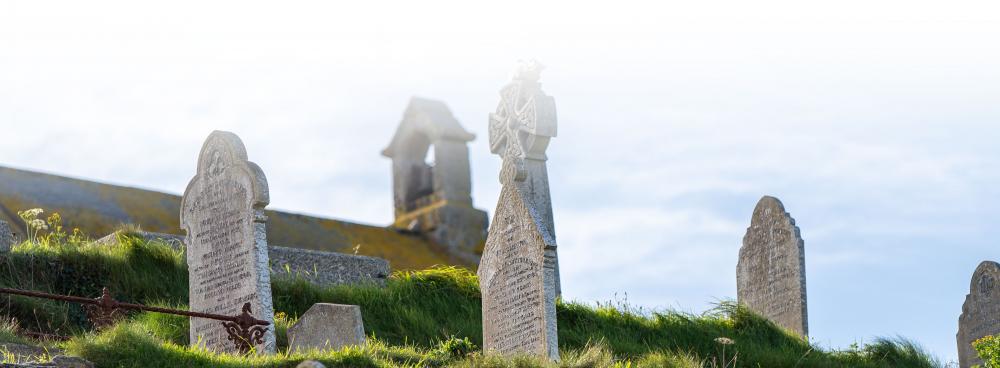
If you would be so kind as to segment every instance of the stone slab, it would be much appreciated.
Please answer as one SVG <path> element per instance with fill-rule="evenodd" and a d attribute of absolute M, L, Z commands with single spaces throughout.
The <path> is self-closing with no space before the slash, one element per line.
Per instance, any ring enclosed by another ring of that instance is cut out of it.
<path fill-rule="evenodd" d="M 977 268 L 970 283 L 970 289 L 962 308 L 962 313 L 959 318 L 959 328 L 956 336 L 958 347 L 960 368 L 970 368 L 975 365 L 980 365 L 984 364 L 972 346 L 972 342 L 988 335 L 1000 335 L 1000 264 L 992 261 L 984 261 Z"/>
<path fill-rule="evenodd" d="M 738 301 L 754 311 L 773 321 L 778 325 L 802 336 L 808 336 L 807 300 L 804 249 L 804 242 L 794 220 L 786 211 L 782 203 L 777 198 L 765 196 L 758 203 L 740 249 L 737 269 Z"/>
<path fill-rule="evenodd" d="M 322 303 L 316 303 L 309 310 L 300 317 L 299 321 L 288 329 L 289 350 L 293 351 L 300 350 L 339 350 L 344 347 L 364 345 L 366 340 L 360 307 L 355 305 L 345 305 Z"/>

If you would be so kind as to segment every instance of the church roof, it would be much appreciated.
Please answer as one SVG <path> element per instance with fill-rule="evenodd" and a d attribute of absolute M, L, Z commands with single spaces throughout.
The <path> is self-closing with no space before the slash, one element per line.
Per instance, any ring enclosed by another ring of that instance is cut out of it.
<path fill-rule="evenodd" d="M 144 231 L 178 234 L 184 234 L 179 226 L 180 196 L 156 191 L 113 185 L 18 169 L 0 167 L 0 219 L 8 222 L 17 234 L 24 231 L 23 221 L 18 218 L 17 211 L 41 207 L 46 213 L 59 212 L 68 229 L 79 228 L 95 239 L 112 232 L 122 224 L 139 225 Z M 287 212 L 267 210 L 268 219 L 267 234 L 269 244 L 296 248 L 347 253 L 354 253 L 357 246 L 357 254 L 388 259 L 393 270 L 421 269 L 436 265 L 458 265 L 473 268 L 475 265 L 451 256 L 441 247 L 419 236 L 405 233 L 394 229 Z"/>

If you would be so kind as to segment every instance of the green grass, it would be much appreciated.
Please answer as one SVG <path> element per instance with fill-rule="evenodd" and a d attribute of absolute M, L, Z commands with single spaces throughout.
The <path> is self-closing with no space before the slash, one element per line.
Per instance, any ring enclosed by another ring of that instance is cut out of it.
<path fill-rule="evenodd" d="M 437 268 L 416 272 L 394 273 L 385 287 L 367 286 L 316 287 L 301 280 L 277 279 L 273 283 L 279 351 L 286 348 L 285 330 L 315 302 L 361 305 L 366 332 L 371 337 L 369 346 L 336 352 L 299 354 L 280 353 L 269 357 L 233 357 L 188 348 L 187 318 L 151 313 L 135 314 L 113 328 L 99 333 L 92 332 L 82 308 L 77 305 L 6 296 L 0 298 L 0 313 L 21 327 L 14 330 L 73 335 L 72 341 L 61 344 L 69 353 L 85 357 L 103 367 L 157 366 L 168 367 L 292 367 L 303 359 L 317 359 L 332 367 L 454 366 L 459 367 L 538 367 L 555 365 L 527 357 L 503 358 L 481 354 L 481 303 L 477 279 L 471 272 L 456 268 Z M 674 312 L 640 312 L 623 305 L 592 306 L 578 303 L 559 303 L 557 310 L 562 367 L 724 367 L 809 367 L 916 368 L 941 366 L 917 346 L 903 339 L 881 339 L 865 346 L 839 351 L 825 351 L 777 328 L 774 324 L 732 303 L 722 303 L 710 313 L 696 315 Z M 97 246 L 90 244 L 22 244 L 0 258 L 0 285 L 89 297 L 99 296 L 101 286 L 107 286 L 119 300 L 186 309 L 187 273 L 183 256 L 166 245 L 125 236 L 118 246 Z M 23 337 L 0 330 L 0 342 Z M 715 341 L 722 336 L 735 341 L 726 347 Z"/>
<path fill-rule="evenodd" d="M 1000 337 L 990 335 L 974 341 L 973 344 L 974 348 L 982 359 L 987 368 L 1000 367 Z"/>

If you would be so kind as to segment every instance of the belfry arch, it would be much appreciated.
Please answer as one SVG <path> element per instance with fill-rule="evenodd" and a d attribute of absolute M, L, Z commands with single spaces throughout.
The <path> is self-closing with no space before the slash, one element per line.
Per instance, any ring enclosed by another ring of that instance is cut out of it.
<path fill-rule="evenodd" d="M 468 143 L 475 139 L 475 135 L 465 130 L 454 117 L 443 102 L 413 97 L 391 142 L 382 154 L 392 160 L 393 187 L 395 220 L 393 227 L 425 235 L 433 241 L 461 254 L 478 254 L 486 238 L 487 213 L 473 207 L 471 192 L 471 174 L 469 158 Z"/>

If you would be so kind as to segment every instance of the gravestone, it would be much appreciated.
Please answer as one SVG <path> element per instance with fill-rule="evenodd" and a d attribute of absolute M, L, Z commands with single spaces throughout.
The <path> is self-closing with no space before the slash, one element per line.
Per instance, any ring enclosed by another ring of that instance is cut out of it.
<path fill-rule="evenodd" d="M 0 252 L 5 252 L 9 251 L 15 242 L 12 230 L 9 226 L 5 221 L 0 220 Z"/>
<path fill-rule="evenodd" d="M 969 368 L 975 365 L 983 365 L 983 362 L 971 345 L 973 341 L 989 335 L 1000 335 L 1000 264 L 992 261 L 984 261 L 978 266 L 973 275 L 970 285 L 970 292 L 967 296 L 962 308 L 962 313 L 959 319 L 959 326 L 957 337 L 959 356 L 959 363 L 961 368 Z"/>
<path fill-rule="evenodd" d="M 765 196 L 758 203 L 740 249 L 737 268 L 738 302 L 767 318 L 784 328 L 804 336 L 808 336 L 807 302 L 804 251 L 804 243 L 794 220 L 785 210 L 784 206 L 777 198 Z"/>
<path fill-rule="evenodd" d="M 301 316 L 296 324 L 290 327 L 287 331 L 290 351 L 315 349 L 324 350 L 338 350 L 347 346 L 359 346 L 364 345 L 366 340 L 360 307 L 356 305 L 343 305 L 323 303 L 316 303 L 306 313 Z"/>
<path fill-rule="evenodd" d="M 181 202 L 181 226 L 186 231 L 187 259 L 189 270 L 189 302 L 191 311 L 235 316 L 240 314 L 244 303 L 250 303 L 252 314 L 257 318 L 271 323 L 263 337 L 263 343 L 255 346 L 258 353 L 274 353 L 275 347 L 274 322 L 265 226 L 267 220 L 263 210 L 269 201 L 267 181 L 261 169 L 255 164 L 247 160 L 247 153 L 241 140 L 234 133 L 215 131 L 206 140 L 200 152 L 196 175 L 188 185 Z M 220 321 L 198 318 L 191 318 L 190 327 L 191 342 L 219 352 L 237 352 Z"/>
<path fill-rule="evenodd" d="M 521 67 L 510 84 L 501 91 L 502 100 L 496 112 L 490 116 L 490 142 L 492 152 L 499 154 L 503 160 L 500 178 L 502 188 L 478 271 L 482 293 L 483 335 L 484 350 L 504 355 L 530 354 L 559 360 L 555 303 L 558 291 L 556 249 L 545 162 L 545 151 L 550 139 L 556 135 L 556 121 L 554 100 L 542 92 L 538 82 L 541 65 L 530 63 Z"/>

